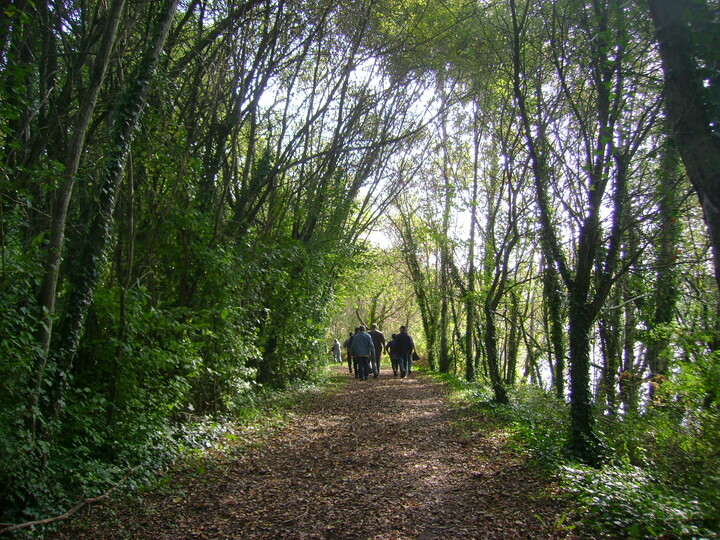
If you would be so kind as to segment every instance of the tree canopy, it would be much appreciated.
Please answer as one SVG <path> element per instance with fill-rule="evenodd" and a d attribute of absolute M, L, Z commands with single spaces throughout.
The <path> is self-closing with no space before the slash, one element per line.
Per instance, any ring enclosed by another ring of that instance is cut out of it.
<path fill-rule="evenodd" d="M 535 386 L 569 407 L 564 445 L 569 458 L 598 468 L 612 458 L 657 467 L 675 429 L 696 444 L 683 486 L 717 465 L 720 320 L 720 178 L 717 8 L 705 0 L 593 1 L 260 0 L 129 2 L 122 0 L 48 3 L 17 0 L 2 3 L 0 19 L 0 404 L 0 502 L 8 519 L 52 514 L 82 493 L 96 493 L 134 465 L 167 463 L 188 425 L 233 416 L 258 393 L 316 379 L 324 369 L 329 343 L 359 324 L 378 323 L 387 335 L 400 324 L 410 324 L 428 367 L 488 386 L 496 403 L 511 404 L 517 388 Z M 639 456 L 606 423 L 624 426 L 660 451 Z"/>

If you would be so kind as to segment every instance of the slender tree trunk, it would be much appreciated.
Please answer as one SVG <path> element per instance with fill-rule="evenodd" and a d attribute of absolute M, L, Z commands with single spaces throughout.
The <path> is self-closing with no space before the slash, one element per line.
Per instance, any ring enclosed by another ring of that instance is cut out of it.
<path fill-rule="evenodd" d="M 562 313 L 562 302 L 561 283 L 556 269 L 553 264 L 547 263 L 543 271 L 543 287 L 545 300 L 544 304 L 549 332 L 551 367 L 553 378 L 553 385 L 557 399 L 565 400 L 565 328 Z"/>
<path fill-rule="evenodd" d="M 603 367 L 596 400 L 599 404 L 604 401 L 607 412 L 613 416 L 617 411 L 616 381 L 619 371 L 621 354 L 620 337 L 623 333 L 620 324 L 620 317 L 621 309 L 619 305 L 621 300 L 619 288 L 612 294 L 613 305 L 607 313 L 600 317 L 599 329 L 603 355 Z"/>
<path fill-rule="evenodd" d="M 469 250 L 468 257 L 469 261 L 468 276 L 468 288 L 466 296 L 466 326 L 465 377 L 467 381 L 474 381 L 476 376 L 474 361 L 473 337 L 475 322 L 475 252 L 475 229 L 477 225 L 478 186 L 479 148 L 480 142 L 477 112 L 478 104 L 475 103 L 475 113 L 473 149 L 473 181 L 471 207 Z"/>
<path fill-rule="evenodd" d="M 657 269 L 654 295 L 654 310 L 647 342 L 647 360 L 650 371 L 649 395 L 652 400 L 657 386 L 661 385 L 668 369 L 669 343 L 666 327 L 673 320 L 676 301 L 678 293 L 676 278 L 677 271 L 675 263 L 678 237 L 680 232 L 677 187 L 678 155 L 674 146 L 666 144 L 663 151 L 660 184 L 659 212 L 660 228 L 657 245 L 656 264 Z"/>
<path fill-rule="evenodd" d="M 624 378 L 622 391 L 625 395 L 624 406 L 626 412 L 637 411 L 639 399 L 639 392 L 641 385 L 641 374 L 644 370 L 638 361 L 636 350 L 637 337 L 636 324 L 636 308 L 632 300 L 637 291 L 632 290 L 628 278 L 622 281 L 622 293 L 624 308 L 623 318 L 624 322 L 623 343 L 622 350 L 623 374 Z"/>
<path fill-rule="evenodd" d="M 449 224 L 451 211 L 452 195 L 451 181 L 449 171 L 449 155 L 446 110 L 447 104 L 445 85 L 445 75 L 440 80 L 442 101 L 441 106 L 442 164 L 443 198 L 442 228 L 440 236 L 440 321 L 440 336 L 438 366 L 440 373 L 448 373 L 450 369 L 450 356 L 448 332 L 449 332 L 448 305 L 450 293 L 449 288 L 449 263 L 450 255 Z"/>
<path fill-rule="evenodd" d="M 118 236 L 118 247 L 116 256 L 117 272 L 119 283 L 119 319 L 116 351 L 113 359 L 112 378 L 110 385 L 107 414 L 107 422 L 109 426 L 113 424 L 119 386 L 125 357 L 124 350 L 127 328 L 127 297 L 131 284 L 133 272 L 135 232 L 134 205 L 134 194 L 135 176 L 131 155 L 129 160 L 125 210 L 125 220 L 124 227 L 121 227 Z M 123 238 L 126 234 L 126 249 L 123 249 Z"/>
<path fill-rule="evenodd" d="M 509 387 L 514 387 L 516 380 L 517 360 L 520 336 L 518 331 L 519 317 L 520 316 L 517 295 L 513 292 L 510 293 L 511 299 L 510 314 L 508 322 L 509 328 L 506 348 L 507 358 L 505 366 L 505 384 Z"/>

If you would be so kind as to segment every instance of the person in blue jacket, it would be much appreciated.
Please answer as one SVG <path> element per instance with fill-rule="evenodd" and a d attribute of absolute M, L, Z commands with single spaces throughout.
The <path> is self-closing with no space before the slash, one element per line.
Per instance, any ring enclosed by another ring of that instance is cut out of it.
<path fill-rule="evenodd" d="M 357 365 L 358 377 L 362 380 L 367 380 L 370 370 L 370 358 L 374 356 L 375 352 L 375 348 L 373 342 L 372 337 L 367 333 L 364 325 L 359 327 L 359 332 L 354 335 L 350 345 L 350 351 L 357 360 Z"/>

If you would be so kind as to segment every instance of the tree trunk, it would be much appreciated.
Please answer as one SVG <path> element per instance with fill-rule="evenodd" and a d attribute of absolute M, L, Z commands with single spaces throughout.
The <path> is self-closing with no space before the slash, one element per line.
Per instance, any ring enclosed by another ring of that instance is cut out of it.
<path fill-rule="evenodd" d="M 505 375 L 504 382 L 509 387 L 513 387 L 516 381 L 517 359 L 519 348 L 519 344 L 520 338 L 518 328 L 520 314 L 519 312 L 518 299 L 514 291 L 510 293 L 511 299 L 510 314 L 508 322 L 509 328 L 506 344 L 507 358 L 505 366 Z"/>
<path fill-rule="evenodd" d="M 678 156 L 674 146 L 665 144 L 660 173 L 659 223 L 660 229 L 657 244 L 656 264 L 657 270 L 654 294 L 654 311 L 650 325 L 650 330 L 647 341 L 647 360 L 650 371 L 649 395 L 652 400 L 657 386 L 661 385 L 668 369 L 668 356 L 672 353 L 668 350 L 670 341 L 667 335 L 667 325 L 672 322 L 678 292 L 676 280 L 677 269 L 675 264 L 677 245 L 680 229 L 678 218 L 678 197 L 677 188 Z"/>
<path fill-rule="evenodd" d="M 619 337 L 623 334 L 620 325 L 620 292 L 618 288 L 612 295 L 613 305 L 608 311 L 600 317 L 599 328 L 603 357 L 603 367 L 596 400 L 599 404 L 605 403 L 605 407 L 610 415 L 614 415 L 617 411 L 616 381 L 620 365 L 621 350 Z"/>
<path fill-rule="evenodd" d="M 165 0 L 158 13 L 154 33 L 136 74 L 131 80 L 118 101 L 111 137 L 111 147 L 108 151 L 103 176 L 100 182 L 98 206 L 91 220 L 80 254 L 71 273 L 69 299 L 61 323 L 61 330 L 53 339 L 51 353 L 57 360 L 58 374 L 54 382 L 51 409 L 56 416 L 61 406 L 62 398 L 76 351 L 78 347 L 86 319 L 106 256 L 106 244 L 110 237 L 117 191 L 123 176 L 126 159 L 154 73 L 172 22 L 178 0 Z"/>
<path fill-rule="evenodd" d="M 449 327 L 448 306 L 450 293 L 448 276 L 450 271 L 449 265 L 450 253 L 449 226 L 451 210 L 452 196 L 451 180 L 449 173 L 449 156 L 446 112 L 447 108 L 447 99 L 445 87 L 445 78 L 444 74 L 440 76 L 441 108 L 442 161 L 443 199 L 442 228 L 440 232 L 440 308 L 440 336 L 438 366 L 439 372 L 447 374 L 450 370 L 450 356 L 448 331 Z"/>
<path fill-rule="evenodd" d="M 473 127 L 473 176 L 470 225 L 469 249 L 468 258 L 469 262 L 468 275 L 468 287 L 466 295 L 466 334 L 465 357 L 465 380 L 470 381 L 475 380 L 473 336 L 475 321 L 475 259 L 475 228 L 477 224 L 477 214 L 479 171 L 478 173 L 480 140 L 477 113 L 478 104 L 475 102 L 475 119 Z"/>
<path fill-rule="evenodd" d="M 485 309 L 485 327 L 484 338 L 486 351 L 487 365 L 494 394 L 495 401 L 502 404 L 508 404 L 509 400 L 507 394 L 500 372 L 497 345 L 497 335 L 494 315 L 490 309 Z"/>
<path fill-rule="evenodd" d="M 85 145 L 85 139 L 110 60 L 125 2 L 124 0 L 115 0 L 107 14 L 105 29 L 99 50 L 92 68 L 87 90 L 81 100 L 67 152 L 64 171 L 52 208 L 52 213 L 43 278 L 38 297 L 38 303 L 44 316 L 38 330 L 41 349 L 35 363 L 35 389 L 30 407 L 31 427 L 32 433 L 36 431 L 35 408 L 44 380 L 46 366 L 50 349 L 60 267 L 63 251 L 66 221 L 70 201 L 77 173 Z"/>
<path fill-rule="evenodd" d="M 571 415 L 570 451 L 583 462 L 595 466 L 599 463 L 601 445 L 595 431 L 595 418 L 593 412 L 592 395 L 590 389 L 590 334 L 594 320 L 589 307 L 583 299 L 571 294 L 569 320 L 570 378 Z"/>
<path fill-rule="evenodd" d="M 546 264 L 543 274 L 543 287 L 545 300 L 544 304 L 549 332 L 551 366 L 553 385 L 557 399 L 565 400 L 565 330 L 562 312 L 562 297 L 560 280 L 556 268 L 551 264 Z"/>
<path fill-rule="evenodd" d="M 417 247 L 413 235 L 411 210 L 398 207 L 400 214 L 400 221 L 398 229 L 403 245 L 402 256 L 409 271 L 414 293 L 417 300 L 426 339 L 427 353 L 427 361 L 431 369 L 436 369 L 435 352 L 437 337 L 437 312 L 425 282 L 425 280 L 416 251 Z"/>
<path fill-rule="evenodd" d="M 716 282 L 720 290 L 720 138 L 711 130 L 710 121 L 711 115 L 706 102 L 711 99 L 711 88 L 705 88 L 705 75 L 701 74 L 693 54 L 697 49 L 695 45 L 710 36 L 692 35 L 691 19 L 692 7 L 687 0 L 649 0 L 649 6 L 656 31 L 665 79 L 665 101 L 668 120 L 682 160 L 702 206 L 713 250 Z M 703 0 L 694 3 L 698 14 L 712 15 L 711 7 Z"/>
<path fill-rule="evenodd" d="M 116 0 L 109 11 L 101 45 L 89 81 L 89 86 L 81 102 L 81 106 L 77 114 L 75 125 L 68 149 L 62 183 L 56 195 L 52 211 L 52 217 L 43 282 L 40 290 L 39 303 L 45 315 L 40 331 L 41 344 L 46 355 L 50 345 L 52 323 L 60 263 L 62 256 L 66 218 L 75 178 L 83 153 L 85 138 L 107 70 L 125 2 L 124 0 Z"/>
<path fill-rule="evenodd" d="M 629 280 L 625 279 L 622 284 L 622 293 L 624 308 L 624 327 L 622 352 L 623 360 L 623 368 L 621 379 L 623 385 L 621 389 L 624 407 L 626 413 L 637 411 L 641 381 L 642 367 L 638 365 L 636 349 L 636 309 L 632 300 L 637 293 L 630 288 Z"/>

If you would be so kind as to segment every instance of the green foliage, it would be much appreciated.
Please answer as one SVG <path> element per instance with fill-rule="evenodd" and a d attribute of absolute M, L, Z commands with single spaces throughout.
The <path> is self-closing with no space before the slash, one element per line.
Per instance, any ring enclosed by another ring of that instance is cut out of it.
<path fill-rule="evenodd" d="M 36 359 L 42 354 L 36 331 L 40 320 L 38 312 L 33 303 L 31 294 L 37 284 L 35 278 L 40 266 L 34 256 L 34 250 L 21 251 L 15 238 L 7 236 L 8 243 L 2 247 L 8 262 L 4 265 L 0 279 L 0 379 L 0 509 L 14 506 L 24 498 L 23 483 L 16 480 L 22 472 L 32 448 L 32 439 L 27 422 L 28 412 L 35 389 L 32 383 Z M 46 490 L 38 476 L 34 475 L 26 481 L 39 489 Z M 43 239 L 39 238 L 30 244 L 38 244 Z M 37 392 L 42 393 L 47 387 L 42 387 Z"/>
<path fill-rule="evenodd" d="M 569 429 L 569 418 L 567 405 L 559 400 L 553 395 L 535 386 L 524 385 L 514 388 L 510 395 L 511 404 L 510 408 L 515 438 L 533 459 L 546 466 L 555 466 L 566 461 Z"/>
<path fill-rule="evenodd" d="M 574 495 L 578 510 L 582 512 L 585 534 L 599 538 L 710 537 L 720 532 L 720 457 L 717 451 L 720 446 L 720 417 L 716 410 L 684 409 L 677 405 L 656 406 L 644 414 L 598 418 L 604 443 L 611 450 L 612 460 L 599 468 L 585 467 L 570 460 L 566 452 L 569 431 L 568 406 L 540 388 L 529 386 L 520 386 L 511 391 L 511 406 L 493 405 L 491 390 L 481 383 L 470 383 L 448 375 L 441 377 L 452 389 L 450 396 L 463 413 L 463 423 L 497 421 L 510 428 L 515 445 L 550 473 L 559 472 L 567 490 Z"/>
<path fill-rule="evenodd" d="M 682 493 L 674 492 L 646 470 L 630 466 L 608 466 L 598 469 L 567 466 L 564 471 L 570 490 L 575 494 L 580 505 L 587 511 L 586 522 L 590 530 L 599 537 L 655 538 L 660 537 L 709 537 L 717 533 L 717 508 L 696 497 L 694 493 Z"/>
<path fill-rule="evenodd" d="M 266 319 L 262 320 L 260 337 L 264 345 L 262 359 L 258 369 L 260 383 L 281 387 L 298 380 L 313 380 L 318 376 L 326 360 L 325 332 L 329 324 L 332 288 L 333 283 L 347 261 L 344 253 L 331 250 L 326 246 L 306 246 L 297 242 L 288 241 L 284 243 L 266 246 L 266 263 L 268 270 L 264 273 L 263 292 Z"/>

